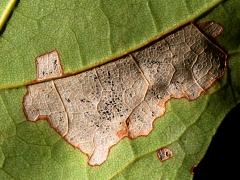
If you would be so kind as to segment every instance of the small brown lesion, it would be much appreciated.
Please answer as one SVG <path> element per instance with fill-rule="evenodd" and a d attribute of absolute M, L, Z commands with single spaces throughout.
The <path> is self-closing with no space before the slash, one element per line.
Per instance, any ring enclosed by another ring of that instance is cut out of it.
<path fill-rule="evenodd" d="M 158 149 L 157 152 L 157 156 L 161 162 L 165 161 L 173 157 L 173 153 L 169 148 L 165 147 Z"/>
<path fill-rule="evenodd" d="M 190 170 L 190 173 L 195 174 L 197 170 L 197 165 L 193 165 Z"/>

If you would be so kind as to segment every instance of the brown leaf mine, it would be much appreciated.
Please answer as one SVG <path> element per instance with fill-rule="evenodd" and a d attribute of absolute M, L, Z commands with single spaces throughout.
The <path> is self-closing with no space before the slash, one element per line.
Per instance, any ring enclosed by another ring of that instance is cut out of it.
<path fill-rule="evenodd" d="M 151 130 L 154 119 L 161 116 L 165 111 L 165 103 L 171 98 L 182 98 L 184 97 L 190 100 L 196 99 L 204 91 L 210 87 L 215 80 L 223 75 L 226 64 L 226 54 L 199 31 L 197 27 L 192 24 L 184 27 L 183 28 L 150 46 L 142 50 L 133 53 L 134 58 L 139 65 L 149 83 L 148 90 L 143 102 L 133 111 L 129 118 L 129 136 L 133 138 L 143 135 L 147 135 Z"/>
<path fill-rule="evenodd" d="M 171 150 L 165 147 L 166 148 L 162 148 L 158 150 L 157 151 L 157 155 L 160 161 L 164 161 L 170 159 L 173 155 L 173 154 Z"/>
<path fill-rule="evenodd" d="M 27 87 L 28 91 L 24 99 L 23 105 L 26 115 L 30 121 L 36 121 L 39 119 L 47 118 L 52 127 L 72 145 L 88 155 L 90 165 L 100 165 L 106 160 L 110 148 L 126 136 L 133 138 L 143 135 L 148 135 L 153 128 L 152 124 L 155 119 L 163 115 L 165 111 L 165 104 L 171 97 L 176 98 L 180 98 L 184 97 L 191 100 L 199 97 L 201 93 L 210 87 L 214 81 L 222 76 L 224 72 L 226 64 L 226 55 L 221 48 L 212 42 L 203 34 L 199 30 L 195 25 L 189 24 L 163 39 L 151 45 L 117 60 L 81 73 L 63 78 L 30 85 Z M 57 77 L 61 77 L 62 71 L 59 58 L 57 52 L 53 51 L 37 58 L 37 80 L 44 80 Z M 166 157 L 171 153 L 167 151 L 162 152 Z M 208 33 L 214 34 L 214 28 Z M 161 155 L 162 159 L 166 158 Z"/>
<path fill-rule="evenodd" d="M 100 164 L 107 159 L 108 152 L 110 147 L 118 142 L 122 138 L 128 134 L 126 120 L 134 109 L 142 102 L 147 91 L 148 83 L 136 63 L 130 55 L 119 60 L 76 75 L 60 79 L 28 86 L 28 95 L 25 96 L 24 104 L 25 110 L 29 120 L 34 121 L 42 117 L 47 117 L 53 128 L 57 130 L 69 143 L 80 149 L 90 157 L 89 163 L 92 165 Z"/>
<path fill-rule="evenodd" d="M 59 77 L 62 75 L 62 70 L 60 62 L 57 51 L 53 51 L 51 52 L 38 57 L 36 60 L 37 68 L 37 80 L 44 80 Z"/>

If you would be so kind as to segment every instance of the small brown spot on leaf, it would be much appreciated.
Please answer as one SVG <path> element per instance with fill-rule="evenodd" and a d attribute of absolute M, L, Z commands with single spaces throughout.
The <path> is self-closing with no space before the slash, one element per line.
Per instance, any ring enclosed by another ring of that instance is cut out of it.
<path fill-rule="evenodd" d="M 190 172 L 193 174 L 196 172 L 197 168 L 197 166 L 195 165 L 193 165 Z"/>
<path fill-rule="evenodd" d="M 165 148 L 161 148 L 157 150 L 157 155 L 160 161 L 164 161 L 169 159 L 173 157 L 173 155 L 172 151 L 168 148 L 164 147 Z"/>

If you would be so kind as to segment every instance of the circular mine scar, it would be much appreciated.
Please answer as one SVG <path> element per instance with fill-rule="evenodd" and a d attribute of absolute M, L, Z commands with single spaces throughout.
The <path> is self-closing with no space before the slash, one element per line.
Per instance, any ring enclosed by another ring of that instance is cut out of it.
<path fill-rule="evenodd" d="M 157 156 L 161 162 L 165 161 L 173 157 L 173 155 L 172 151 L 168 148 L 164 147 L 165 148 L 161 148 L 157 150 Z"/>

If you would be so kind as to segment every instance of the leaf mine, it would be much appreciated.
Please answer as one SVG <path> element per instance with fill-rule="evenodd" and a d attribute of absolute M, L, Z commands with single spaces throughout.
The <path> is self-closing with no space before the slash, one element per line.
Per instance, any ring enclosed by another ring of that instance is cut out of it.
<path fill-rule="evenodd" d="M 147 47 L 141 49 L 115 61 L 111 62 L 81 73 L 63 78 L 59 78 L 62 74 L 62 70 L 57 51 L 53 51 L 37 58 L 37 80 L 47 81 L 27 86 L 28 93 L 25 95 L 23 103 L 25 113 L 29 121 L 36 121 L 43 118 L 47 119 L 53 128 L 69 143 L 88 155 L 90 165 L 100 165 L 106 160 L 111 147 L 116 144 L 124 137 L 135 138 L 144 135 L 148 135 L 153 128 L 153 121 L 164 114 L 166 102 L 171 98 L 185 98 L 193 100 L 200 96 L 200 94 L 208 89 L 216 80 L 223 76 L 225 69 L 227 56 L 221 48 L 210 40 L 193 24 L 189 24 L 179 29 L 175 32 Z M 219 26 L 211 24 L 207 26 L 199 26 L 210 35 L 215 36 L 221 33 Z M 165 154 L 170 151 L 165 151 L 161 154 Z M 50 80 L 57 77 L 60 79 Z"/>
<path fill-rule="evenodd" d="M 62 69 L 58 55 L 57 51 L 53 51 L 50 53 L 48 53 L 41 56 L 36 59 L 37 69 L 37 80 L 42 81 L 40 80 L 45 80 L 53 78 L 60 77 L 62 74 Z"/>

